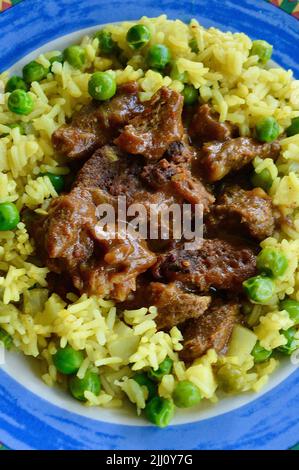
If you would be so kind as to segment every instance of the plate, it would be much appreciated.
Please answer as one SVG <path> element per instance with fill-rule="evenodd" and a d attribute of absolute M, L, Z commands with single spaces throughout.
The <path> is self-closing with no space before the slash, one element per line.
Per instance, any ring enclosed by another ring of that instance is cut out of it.
<path fill-rule="evenodd" d="M 5 365 L 0 371 L 0 440 L 13 449 L 211 449 L 285 449 L 295 445 L 299 439 L 298 406 L 299 371 L 287 359 L 273 376 L 263 394 L 257 395 L 249 394 L 234 398 L 227 398 L 213 407 L 207 407 L 195 413 L 179 413 L 173 425 L 163 430 L 152 427 L 141 421 L 128 412 L 87 409 L 74 402 L 58 391 L 49 389 L 36 376 L 28 363 L 17 354 L 9 354 Z M 0 28 L 5 46 L 1 52 L 1 70 L 12 67 L 15 72 L 36 55 L 39 48 L 43 51 L 64 47 L 84 34 L 97 29 L 97 25 L 118 21 L 136 19 L 143 15 L 156 16 L 165 13 L 171 18 L 179 18 L 188 22 L 194 16 L 205 26 L 214 26 L 223 30 L 242 31 L 254 38 L 262 38 L 274 44 L 274 60 L 286 68 L 292 68 L 299 79 L 298 53 L 294 46 L 298 42 L 299 24 L 295 19 L 263 0 L 222 1 L 216 0 L 184 0 L 179 2 L 140 0 L 137 5 L 135 0 L 120 2 L 116 0 L 82 0 L 78 3 L 71 0 L 49 0 L 43 2 L 24 1 L 0 16 Z"/>

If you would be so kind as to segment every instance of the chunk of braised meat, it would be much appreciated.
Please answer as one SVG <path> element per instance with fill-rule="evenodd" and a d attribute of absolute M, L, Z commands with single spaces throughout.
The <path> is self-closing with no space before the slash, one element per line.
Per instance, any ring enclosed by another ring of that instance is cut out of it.
<path fill-rule="evenodd" d="M 255 188 L 252 190 L 246 190 L 242 189 L 238 186 L 232 186 L 225 191 L 219 198 L 213 210 L 212 217 L 208 218 L 209 230 L 217 233 L 219 227 L 231 233 L 237 233 L 251 236 L 258 240 L 262 240 L 267 237 L 272 235 L 274 228 L 274 222 L 272 202 L 270 197 L 260 188 Z"/>
<path fill-rule="evenodd" d="M 166 282 L 179 282 L 188 288 L 196 288 L 203 292 L 207 291 L 211 287 L 218 289 L 237 291 L 241 290 L 243 281 L 256 274 L 256 259 L 252 249 L 240 244 L 233 244 L 227 241 L 217 239 L 203 240 L 201 247 L 197 250 L 185 250 L 182 246 L 158 257 L 157 263 L 153 268 L 153 273 L 156 279 Z"/>
<path fill-rule="evenodd" d="M 92 229 L 96 224 L 97 220 L 96 217 L 95 206 L 93 202 L 92 195 L 87 189 L 79 189 L 73 191 L 69 194 L 53 199 L 49 209 L 49 214 L 44 223 L 44 240 L 46 252 L 48 256 L 48 265 L 51 270 L 55 272 L 60 272 L 65 267 L 70 271 L 80 263 L 91 257 L 94 249 L 94 239 L 92 233 Z"/>
<path fill-rule="evenodd" d="M 191 318 L 196 318 L 203 314 L 208 308 L 211 302 L 211 297 L 198 295 L 184 291 L 183 287 L 174 283 L 165 284 L 157 282 L 148 282 L 143 281 L 137 288 L 136 292 L 133 292 L 122 307 L 128 309 L 134 309 L 146 306 L 146 307 L 153 306 L 157 307 L 158 314 L 155 319 L 158 329 L 168 330 L 177 325 L 182 323 Z"/>
<path fill-rule="evenodd" d="M 83 107 L 79 112 L 74 115 L 70 124 L 61 126 L 53 133 L 52 142 L 55 149 L 60 153 L 72 159 L 83 158 L 90 156 L 96 149 L 108 143 L 117 135 L 117 131 L 126 124 L 131 119 L 144 111 L 145 107 L 139 100 L 138 95 L 138 84 L 135 82 L 129 82 L 118 87 L 117 93 L 112 99 L 101 104 L 95 101 Z"/>
<path fill-rule="evenodd" d="M 237 303 L 224 303 L 221 301 L 215 301 L 209 309 L 209 310 L 197 319 L 190 319 L 182 326 L 181 330 L 184 338 L 183 345 L 183 349 L 180 353 L 180 358 L 187 362 L 191 362 L 195 359 L 205 354 L 209 349 L 213 348 L 218 352 L 222 352 L 226 347 L 230 339 L 234 325 L 238 322 L 239 306 Z"/>
<path fill-rule="evenodd" d="M 145 166 L 141 174 L 141 178 L 148 186 L 157 191 L 159 190 L 168 193 L 173 193 L 175 202 L 188 202 L 192 204 L 201 204 L 204 211 L 208 211 L 211 205 L 215 200 L 214 196 L 207 190 L 201 181 L 193 177 L 189 168 L 183 164 L 176 165 L 176 164 L 169 162 L 165 159 L 159 160 L 159 162 Z"/>
<path fill-rule="evenodd" d="M 111 202 L 110 196 L 114 197 L 124 195 L 126 195 L 128 203 L 132 203 L 134 198 L 143 188 L 139 177 L 142 167 L 138 158 L 129 156 L 120 151 L 116 146 L 112 146 L 106 145 L 96 151 L 90 159 L 86 162 L 78 173 L 73 188 L 81 187 L 98 189 L 103 196 L 104 200 Z"/>
<path fill-rule="evenodd" d="M 195 113 L 192 118 L 189 129 L 189 133 L 192 139 L 199 144 L 215 140 L 220 141 L 224 141 L 233 137 L 238 137 L 238 128 L 229 122 L 227 121 L 223 122 L 219 122 L 219 114 L 213 111 L 211 107 L 207 104 L 203 105 L 199 105 Z"/>
<path fill-rule="evenodd" d="M 174 188 L 177 193 L 181 195 L 184 200 L 192 204 L 197 204 L 203 206 L 203 211 L 207 213 L 210 209 L 210 206 L 214 203 L 215 199 L 213 195 L 208 191 L 201 181 L 195 178 L 191 175 L 190 171 L 186 170 L 177 173 L 172 179 L 172 183 Z"/>
<path fill-rule="evenodd" d="M 116 208 L 118 196 L 125 196 L 127 207 L 134 203 L 138 203 L 143 204 L 148 211 L 150 204 L 156 204 L 159 206 L 164 203 L 169 204 L 174 203 L 174 194 L 161 191 L 154 191 L 145 185 L 141 177 L 143 169 L 142 161 L 140 156 L 133 156 L 125 154 L 118 147 L 107 145 L 97 150 L 89 160 L 85 163 L 80 171 L 74 184 L 74 187 L 86 187 L 96 189 L 96 197 L 98 202 L 109 202 Z"/>
<path fill-rule="evenodd" d="M 159 162 L 151 164 L 146 165 L 143 169 L 141 173 L 141 177 L 145 184 L 154 190 L 158 190 L 167 186 L 171 181 L 173 177 L 177 172 L 177 166 L 173 163 L 171 163 L 167 160 L 163 158 Z"/>
<path fill-rule="evenodd" d="M 79 171 L 73 184 L 73 188 L 79 187 L 82 188 L 100 188 L 108 191 L 115 177 L 116 169 L 119 164 L 119 160 L 122 156 L 120 150 L 113 146 L 106 145 L 95 152 L 83 165 Z"/>
<path fill-rule="evenodd" d="M 198 318 L 207 310 L 211 302 L 211 296 L 200 296 L 192 293 L 188 293 L 175 285 L 175 283 L 171 283 L 167 285 L 159 283 L 151 283 L 150 288 L 150 300 L 151 304 L 157 307 L 158 315 L 155 320 L 157 324 L 158 329 L 168 330 L 174 326 L 178 325 L 191 318 Z"/>
<path fill-rule="evenodd" d="M 127 205 L 135 203 L 142 203 L 148 210 L 150 204 L 165 205 L 187 201 L 193 204 L 202 204 L 206 212 L 215 199 L 199 180 L 193 177 L 188 165 L 169 162 L 165 159 L 155 163 L 143 166 L 142 157 L 129 155 L 122 152 L 115 146 L 106 146 L 97 150 L 91 158 L 84 164 L 77 177 L 73 187 L 99 188 L 102 192 L 103 199 L 111 202 L 110 197 L 126 196 Z"/>
<path fill-rule="evenodd" d="M 163 157 L 167 160 L 176 164 L 187 164 L 185 165 L 191 164 L 193 159 L 197 157 L 197 152 L 195 148 L 190 145 L 189 141 L 189 137 L 185 134 L 181 141 L 176 141 L 170 144 Z"/>
<path fill-rule="evenodd" d="M 219 181 L 230 172 L 239 170 L 253 160 L 257 156 L 264 158 L 271 158 L 275 159 L 279 156 L 280 150 L 280 145 L 277 141 L 270 143 L 261 143 L 252 138 L 246 137 L 241 137 L 221 142 L 215 141 L 203 144 L 200 154 L 199 161 L 200 167 L 204 176 L 207 181 L 212 182 Z"/>
<path fill-rule="evenodd" d="M 156 255 L 149 250 L 146 240 L 128 232 L 122 236 L 118 231 L 119 238 L 113 238 L 114 234 L 109 235 L 106 231 L 107 240 L 99 239 L 96 248 L 100 247 L 100 254 L 96 250 L 91 258 L 80 265 L 79 271 L 73 275 L 74 284 L 80 292 L 86 292 L 90 295 L 95 294 L 100 296 L 114 299 L 118 301 L 124 301 L 131 291 L 135 290 L 138 276 L 149 269 L 156 262 Z"/>
<path fill-rule="evenodd" d="M 148 248 L 146 241 L 129 233 L 120 235 L 116 238 L 114 233 L 103 233 L 97 229 L 97 221 L 96 209 L 97 189 L 92 190 L 76 187 L 68 194 L 54 199 L 50 207 L 48 215 L 43 224 L 45 261 L 50 270 L 59 273 L 68 273 L 71 277 L 75 288 L 90 295 L 109 296 L 114 299 L 121 301 L 125 299 L 130 291 L 136 289 L 136 280 L 139 274 L 150 268 L 156 262 L 156 256 Z"/>
<path fill-rule="evenodd" d="M 64 125 L 58 128 L 52 135 L 52 143 L 55 150 L 66 157 L 73 159 L 82 158 L 90 156 L 96 148 L 106 142 L 107 136 L 100 128 L 97 128 L 97 123 L 95 115 L 97 111 L 97 106 L 95 103 L 91 103 L 80 110 L 76 116 L 74 117 L 72 125 Z"/>
<path fill-rule="evenodd" d="M 132 119 L 125 127 L 115 142 L 121 149 L 129 153 L 142 155 L 151 160 L 159 160 L 170 145 L 172 143 L 181 139 L 183 135 L 182 113 L 183 105 L 183 97 L 178 93 L 166 87 L 162 87 L 152 98 L 147 104 L 144 112 Z"/>
<path fill-rule="evenodd" d="M 191 166 L 193 161 L 196 156 L 196 152 L 194 148 L 189 145 L 188 138 L 185 134 L 182 141 L 176 141 L 170 144 L 170 145 L 164 154 L 162 159 L 158 162 L 148 163 L 144 166 L 141 176 L 142 180 L 150 187 L 155 190 L 166 186 L 177 172 L 185 168 L 191 171 Z"/>

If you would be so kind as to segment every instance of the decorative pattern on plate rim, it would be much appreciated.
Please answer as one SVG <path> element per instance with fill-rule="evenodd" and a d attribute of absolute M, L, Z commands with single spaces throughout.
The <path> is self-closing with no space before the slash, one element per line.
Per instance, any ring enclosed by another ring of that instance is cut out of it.
<path fill-rule="evenodd" d="M 299 1 L 297 0 L 265 0 L 280 8 L 289 14 L 293 15 L 296 19 L 299 19 Z"/>
<path fill-rule="evenodd" d="M 8 9 L 18 3 L 22 1 L 23 0 L 0 0 L 0 12 L 4 11 Z"/>

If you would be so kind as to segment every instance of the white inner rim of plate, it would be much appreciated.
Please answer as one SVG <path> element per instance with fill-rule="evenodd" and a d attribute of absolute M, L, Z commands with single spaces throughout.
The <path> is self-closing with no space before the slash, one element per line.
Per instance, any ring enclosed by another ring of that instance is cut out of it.
<path fill-rule="evenodd" d="M 109 409 L 97 407 L 86 407 L 76 401 L 65 392 L 57 388 L 50 388 L 43 382 L 36 372 L 33 362 L 22 355 L 17 353 L 6 353 L 6 362 L 2 369 L 27 389 L 44 399 L 59 407 L 89 418 L 106 422 L 128 425 L 150 425 L 141 417 L 137 417 L 133 407 L 127 406 L 123 408 Z M 245 405 L 258 398 L 275 387 L 288 377 L 297 367 L 291 364 L 290 360 L 286 358 L 281 363 L 279 368 L 271 375 L 268 383 L 259 394 L 253 393 L 252 392 L 230 397 L 222 397 L 217 404 L 211 404 L 206 401 L 199 405 L 198 407 L 187 410 L 176 410 L 176 414 L 172 424 L 182 424 L 194 422 L 214 417 L 233 410 Z M 67 35 L 50 42 L 29 54 L 20 60 L 12 67 L 8 71 L 13 74 L 19 73 L 25 64 L 34 59 L 40 54 L 52 50 L 62 50 L 69 45 L 78 42 L 84 35 L 92 33 L 98 30 L 102 25 L 84 29 Z"/>

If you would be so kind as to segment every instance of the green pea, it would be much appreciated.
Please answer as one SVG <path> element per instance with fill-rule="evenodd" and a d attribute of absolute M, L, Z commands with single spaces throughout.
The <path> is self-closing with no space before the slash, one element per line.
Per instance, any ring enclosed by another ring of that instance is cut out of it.
<path fill-rule="evenodd" d="M 260 363 L 266 361 L 272 354 L 272 350 L 268 350 L 264 348 L 260 345 L 259 341 L 257 341 L 251 353 L 252 357 L 253 356 L 255 363 Z"/>
<path fill-rule="evenodd" d="M 159 366 L 159 368 L 157 370 L 151 369 L 148 374 L 151 379 L 156 381 L 160 381 L 164 375 L 166 375 L 170 373 L 172 369 L 173 364 L 173 360 L 168 357 L 166 357 Z"/>
<path fill-rule="evenodd" d="M 86 391 L 92 392 L 94 395 L 99 396 L 101 389 L 101 383 L 100 378 L 98 374 L 90 371 L 87 371 L 83 379 L 76 377 L 72 377 L 69 382 L 69 388 L 71 393 L 73 397 L 80 401 L 86 401 L 85 395 L 84 395 Z"/>
<path fill-rule="evenodd" d="M 114 78 L 110 74 L 106 72 L 95 72 L 91 77 L 88 84 L 88 90 L 91 97 L 97 100 L 103 101 L 109 99 L 115 95 L 117 87 L 116 86 L 116 82 Z"/>
<path fill-rule="evenodd" d="M 167 426 L 173 418 L 174 414 L 174 405 L 172 400 L 157 396 L 150 400 L 147 404 L 145 408 L 145 414 L 148 420 L 154 424 L 162 428 Z"/>
<path fill-rule="evenodd" d="M 11 202 L 7 202 L 5 203 L 1 203 L 0 206 L 0 231 L 4 231 L 11 230 L 15 229 L 18 224 L 20 221 L 20 216 L 17 207 Z"/>
<path fill-rule="evenodd" d="M 295 325 L 299 324 L 299 302 L 295 300 L 289 299 L 284 299 L 280 304 L 280 309 L 282 310 L 286 310 L 288 313 L 290 318 L 294 321 Z"/>
<path fill-rule="evenodd" d="M 46 77 L 48 72 L 48 70 L 42 65 L 35 61 L 32 61 L 25 66 L 24 65 L 23 72 L 23 77 L 26 83 L 31 83 L 35 81 L 40 81 Z"/>
<path fill-rule="evenodd" d="M 274 294 L 274 286 L 273 281 L 268 277 L 260 275 L 250 278 L 243 282 L 243 286 L 246 293 L 249 299 L 254 302 L 260 304 L 266 304 L 270 301 Z"/>
<path fill-rule="evenodd" d="M 149 30 L 145 25 L 138 24 L 133 26 L 128 30 L 126 38 L 129 45 L 134 49 L 139 49 L 145 45 L 150 41 L 151 35 L 150 31 Z"/>
<path fill-rule="evenodd" d="M 184 98 L 184 104 L 187 105 L 191 105 L 195 103 L 198 99 L 199 96 L 198 91 L 194 86 L 190 85 L 185 85 L 184 90 L 183 88 L 182 94 Z"/>
<path fill-rule="evenodd" d="M 255 187 L 259 187 L 267 191 L 270 189 L 273 183 L 273 179 L 271 175 L 269 170 L 266 168 L 259 173 L 254 172 L 251 176 L 251 181 L 253 186 Z"/>
<path fill-rule="evenodd" d="M 103 54 L 113 54 L 117 53 L 119 49 L 117 44 L 112 38 L 112 34 L 104 29 L 99 31 L 94 36 L 98 39 L 99 43 L 100 52 Z"/>
<path fill-rule="evenodd" d="M 39 175 L 42 176 L 47 176 L 50 180 L 53 186 L 57 193 L 59 193 L 63 191 L 65 183 L 63 175 L 57 175 L 52 173 L 46 172 L 48 173 L 43 173 Z"/>
<path fill-rule="evenodd" d="M 191 51 L 197 54 L 199 51 L 197 40 L 194 38 L 189 42 L 189 46 L 191 50 Z"/>
<path fill-rule="evenodd" d="M 178 68 L 176 63 L 173 63 L 170 74 L 170 78 L 173 80 L 177 80 L 183 82 L 185 82 L 187 79 L 187 73 L 185 72 L 179 72 Z"/>
<path fill-rule="evenodd" d="M 257 55 L 259 58 L 260 63 L 265 64 L 269 61 L 272 55 L 273 50 L 273 46 L 267 42 L 263 40 L 256 40 L 252 42 L 252 47 L 250 51 L 250 55 Z"/>
<path fill-rule="evenodd" d="M 256 125 L 256 136 L 259 141 L 264 142 L 271 142 L 275 140 L 278 136 L 280 132 L 279 126 L 275 118 L 272 117 L 268 117 L 263 119 L 258 123 Z"/>
<path fill-rule="evenodd" d="M 156 396 L 157 394 L 157 385 L 152 381 L 149 378 L 146 373 L 138 373 L 140 374 L 136 374 L 131 378 L 134 380 L 141 386 L 146 386 L 148 391 L 148 400 L 150 400 Z"/>
<path fill-rule="evenodd" d="M 9 350 L 13 344 L 13 340 L 11 336 L 11 335 L 8 334 L 4 329 L 0 327 L 0 342 L 2 342 L 4 346 L 7 350 Z"/>
<path fill-rule="evenodd" d="M 20 89 L 26 91 L 28 90 L 28 87 L 24 80 L 20 77 L 16 76 L 12 76 L 8 81 L 6 84 L 5 88 L 5 92 L 12 92 L 15 90 Z"/>
<path fill-rule="evenodd" d="M 77 69 L 83 69 L 84 65 L 86 61 L 86 55 L 85 51 L 81 46 L 77 45 L 73 45 L 66 48 L 63 53 L 63 58 L 73 67 Z"/>
<path fill-rule="evenodd" d="M 278 350 L 284 354 L 289 355 L 290 355 L 296 350 L 299 348 L 299 339 L 295 338 L 295 336 L 298 332 L 298 330 L 294 327 L 292 327 L 287 330 L 280 331 L 285 337 L 287 339 L 287 343 L 284 345 L 279 347 Z"/>
<path fill-rule="evenodd" d="M 298 134 L 299 134 L 299 116 L 294 118 L 293 118 L 291 122 L 291 125 L 286 129 L 286 133 L 288 137 Z"/>
<path fill-rule="evenodd" d="M 60 348 L 53 357 L 54 364 L 58 371 L 66 375 L 75 374 L 79 369 L 84 359 L 83 353 L 72 348 L 72 347 L 68 345 L 64 348 Z"/>
<path fill-rule="evenodd" d="M 23 90 L 14 90 L 10 95 L 8 99 L 8 107 L 11 112 L 22 115 L 26 115 L 30 114 L 33 110 L 34 106 L 34 104 L 33 100 L 30 95 Z"/>
<path fill-rule="evenodd" d="M 158 44 L 151 46 L 149 50 L 147 55 L 147 59 L 148 65 L 152 68 L 160 70 L 161 69 L 165 68 L 165 67 L 171 60 L 171 55 L 169 49 L 165 46 L 161 44 Z"/>
<path fill-rule="evenodd" d="M 196 405 L 201 401 L 202 397 L 200 392 L 198 388 L 191 382 L 187 380 L 178 383 L 175 388 L 173 394 L 173 400 L 175 405 L 180 408 L 187 408 L 192 407 Z"/>
<path fill-rule="evenodd" d="M 282 276 L 286 272 L 288 265 L 288 261 L 284 253 L 276 249 L 268 247 L 262 250 L 257 257 L 257 267 L 259 271 L 268 275 L 268 276 L 276 278 Z"/>

